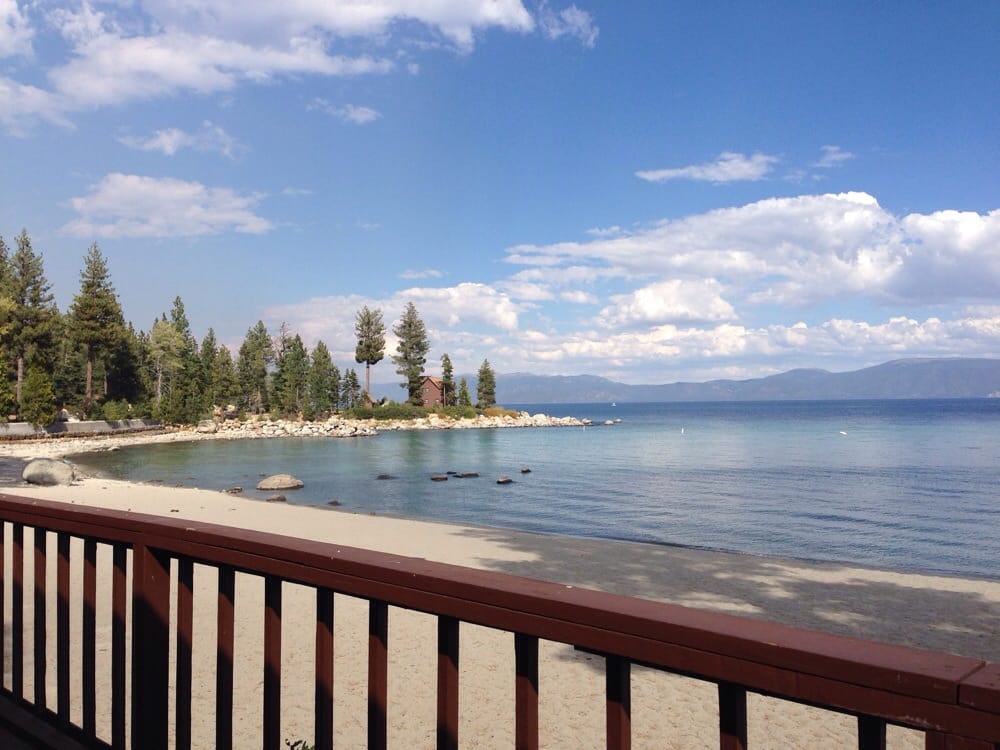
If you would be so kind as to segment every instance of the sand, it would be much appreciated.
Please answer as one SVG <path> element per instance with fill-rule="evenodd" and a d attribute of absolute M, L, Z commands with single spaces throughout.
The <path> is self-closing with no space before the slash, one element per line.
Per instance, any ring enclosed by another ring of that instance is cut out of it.
<path fill-rule="evenodd" d="M 819 564 L 623 542 L 584 539 L 391 518 L 332 509 L 267 503 L 209 491 L 144 486 L 90 477 L 70 487 L 8 488 L 5 492 L 89 506 L 114 508 L 254 529 L 539 578 L 850 635 L 1000 661 L 1000 582 L 895 572 L 836 564 Z M 542 746 L 553 748 L 604 747 L 603 661 L 560 644 L 543 643 L 540 652 L 540 717 Z M 477 748 L 510 747 L 513 743 L 513 636 L 479 627 L 462 625 L 460 745 Z M 428 616 L 392 608 L 390 612 L 389 740 L 392 747 L 434 746 L 436 621 Z M 708 748 L 717 746 L 715 685 L 636 668 L 633 672 L 633 747 Z M 310 590 L 284 585 L 282 738 L 311 740 L 314 600 Z M 367 628 L 366 603 L 339 595 L 336 599 L 335 718 L 338 747 L 364 746 Z M 749 706 L 749 740 L 755 748 L 838 748 L 856 744 L 853 718 L 752 695 Z M 259 746 L 259 719 L 262 691 L 262 584 L 254 577 L 238 575 L 236 649 L 236 747 Z M 197 566 L 195 599 L 195 745 L 211 748 L 214 699 L 214 571 Z M 890 727 L 889 748 L 922 748 L 922 734 Z M 102 727 L 107 719 L 106 700 L 100 703 Z"/>

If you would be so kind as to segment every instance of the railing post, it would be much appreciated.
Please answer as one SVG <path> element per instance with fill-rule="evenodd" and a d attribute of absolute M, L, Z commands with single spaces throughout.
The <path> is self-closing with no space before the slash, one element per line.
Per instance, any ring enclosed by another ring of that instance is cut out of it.
<path fill-rule="evenodd" d="M 458 750 L 459 705 L 459 640 L 460 624 L 458 620 L 452 617 L 438 616 L 437 722 L 437 750 Z"/>
<path fill-rule="evenodd" d="M 629 750 L 631 743 L 630 661 L 623 657 L 608 654 L 606 661 L 606 743 L 608 750 Z"/>
<path fill-rule="evenodd" d="M 369 653 L 368 676 L 368 750 L 385 750 L 387 743 L 387 672 L 388 606 L 385 601 L 371 600 L 369 606 Z"/>
<path fill-rule="evenodd" d="M 538 637 L 515 632 L 515 658 L 516 678 L 515 701 L 515 745 L 518 750 L 537 750 L 538 746 Z"/>
<path fill-rule="evenodd" d="M 884 720 L 878 717 L 861 715 L 863 716 L 858 716 L 858 746 L 859 750 L 885 750 L 886 746 L 886 724 Z"/>
<path fill-rule="evenodd" d="M 720 750 L 747 750 L 747 731 L 746 690 L 742 686 L 730 683 L 720 682 L 718 686 L 719 702 L 720 742 Z"/>
<path fill-rule="evenodd" d="M 166 553 L 138 544 L 133 547 L 132 664 L 132 747 L 147 750 L 166 750 L 168 734 L 169 635 L 170 587 L 170 560 Z"/>

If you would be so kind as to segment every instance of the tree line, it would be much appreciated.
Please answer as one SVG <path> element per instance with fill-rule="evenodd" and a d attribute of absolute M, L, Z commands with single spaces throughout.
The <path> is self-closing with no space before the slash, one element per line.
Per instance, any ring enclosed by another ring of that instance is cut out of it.
<path fill-rule="evenodd" d="M 193 336 L 181 297 L 144 332 L 126 321 L 104 256 L 96 242 L 88 248 L 80 275 L 80 287 L 66 312 L 59 312 L 44 272 L 42 255 L 35 252 L 26 230 L 20 231 L 12 251 L 0 235 L 0 359 L 7 369 L 0 381 L 0 417 L 47 425 L 61 408 L 90 419 L 152 417 L 168 423 L 193 423 L 231 405 L 241 414 L 269 414 L 317 419 L 332 413 L 376 405 L 370 394 L 370 368 L 385 358 L 385 330 L 381 310 L 364 307 L 355 315 L 356 363 L 365 365 L 363 388 L 354 368 L 338 369 L 322 339 L 309 351 L 300 337 L 283 323 L 273 337 L 261 321 L 249 328 L 235 358 L 210 328 L 200 343 Z M 393 360 L 411 405 L 421 404 L 421 378 L 430 346 L 425 325 L 411 302 L 393 330 L 399 342 Z M 444 407 L 474 408 L 464 377 L 456 386 L 448 354 L 441 357 Z M 495 405 L 495 377 L 487 359 L 479 369 L 476 406 L 483 408 Z"/>

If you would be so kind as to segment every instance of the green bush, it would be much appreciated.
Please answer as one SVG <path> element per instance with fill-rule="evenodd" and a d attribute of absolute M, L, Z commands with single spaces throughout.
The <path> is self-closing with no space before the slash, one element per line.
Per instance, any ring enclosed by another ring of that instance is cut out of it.
<path fill-rule="evenodd" d="M 50 425 L 57 411 L 54 401 L 54 397 L 51 380 L 42 370 L 35 368 L 30 368 L 22 384 L 22 396 L 19 413 L 20 418 L 34 425 L 45 426 Z"/>
<path fill-rule="evenodd" d="M 490 417 L 501 417 L 505 416 L 518 417 L 518 411 L 498 406 L 491 406 L 483 410 L 483 415 Z"/>
<path fill-rule="evenodd" d="M 110 400 L 103 403 L 101 407 L 101 415 L 104 420 L 111 421 L 121 420 L 130 418 L 131 414 L 131 406 L 125 399 L 119 400 Z"/>

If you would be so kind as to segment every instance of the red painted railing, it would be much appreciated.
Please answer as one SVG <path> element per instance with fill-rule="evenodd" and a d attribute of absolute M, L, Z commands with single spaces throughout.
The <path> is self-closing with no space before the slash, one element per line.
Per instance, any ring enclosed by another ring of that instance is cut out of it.
<path fill-rule="evenodd" d="M 315 742 L 318 748 L 333 747 L 333 593 L 363 598 L 369 602 L 367 735 L 370 749 L 387 744 L 388 607 L 399 607 L 437 615 L 437 747 L 458 747 L 460 623 L 475 623 L 515 634 L 515 741 L 519 749 L 538 746 L 538 640 L 562 642 L 606 657 L 606 743 L 608 748 L 628 748 L 631 740 L 630 665 L 640 665 L 710 681 L 718 686 L 719 746 L 727 750 L 747 747 L 747 691 L 857 716 L 857 747 L 884 748 L 887 724 L 925 730 L 927 749 L 996 750 L 1000 741 L 1000 665 L 976 659 L 882 644 L 496 573 L 256 532 L 131 513 L 92 509 L 0 495 L 0 574 L 0 612 L 7 612 L 3 598 L 9 589 L 11 615 L 3 633 L 11 645 L 2 694 L 8 701 L 86 747 L 166 748 L 172 731 L 174 745 L 182 750 L 191 746 L 194 564 L 217 568 L 215 748 L 232 748 L 235 573 L 251 574 L 264 579 L 263 748 L 280 748 L 282 592 L 285 581 L 310 587 L 315 591 Z M 111 578 L 111 731 L 107 737 L 95 730 L 97 578 Z M 71 552 L 82 548 L 81 649 L 79 674 L 70 668 Z M 54 665 L 56 704 L 47 705 L 46 677 Z M 98 547 L 110 546 L 109 571 L 98 570 Z M 31 654 L 24 650 L 26 613 L 33 623 Z M 71 693 L 81 695 L 79 721 L 71 722 Z M 127 627 L 131 628 L 131 681 L 126 681 Z M 49 555 L 55 555 L 55 591 L 50 587 Z M 32 670 L 33 694 L 25 694 L 25 669 Z M 33 555 L 33 576 L 25 580 L 25 560 Z M 46 621 L 46 609 L 54 602 L 55 624 Z M 168 656 L 172 635 L 175 643 L 173 673 Z M 126 744 L 126 709 L 130 709 L 130 738 Z M 55 636 L 54 664 L 47 640 Z M 171 594 L 171 568 L 177 593 Z"/>

